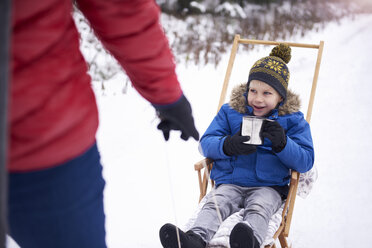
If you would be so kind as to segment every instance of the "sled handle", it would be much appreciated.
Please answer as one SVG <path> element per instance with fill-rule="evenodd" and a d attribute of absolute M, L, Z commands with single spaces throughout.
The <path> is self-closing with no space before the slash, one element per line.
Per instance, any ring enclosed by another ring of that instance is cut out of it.
<path fill-rule="evenodd" d="M 239 43 L 246 44 L 253 44 L 270 45 L 278 45 L 282 43 L 288 44 L 290 47 L 294 47 L 311 48 L 318 49 L 320 45 L 316 44 L 307 44 L 301 43 L 285 42 L 271 41 L 257 40 L 243 39 L 239 39 Z"/>
<path fill-rule="evenodd" d="M 229 82 L 232 70 L 233 65 L 235 60 L 235 58 L 237 51 L 240 39 L 240 35 L 238 34 L 236 35 L 235 35 L 234 39 L 230 56 L 229 60 L 228 65 L 225 76 L 223 86 L 221 93 L 217 111 L 218 112 L 221 107 L 224 103 Z"/>
<path fill-rule="evenodd" d="M 321 60 L 323 52 L 324 45 L 324 41 L 320 41 L 317 58 L 315 71 L 314 74 L 311 92 L 310 96 L 309 103 L 307 111 L 306 119 L 308 123 L 310 123 L 312 112 L 314 101 L 316 90 L 319 73 Z"/>

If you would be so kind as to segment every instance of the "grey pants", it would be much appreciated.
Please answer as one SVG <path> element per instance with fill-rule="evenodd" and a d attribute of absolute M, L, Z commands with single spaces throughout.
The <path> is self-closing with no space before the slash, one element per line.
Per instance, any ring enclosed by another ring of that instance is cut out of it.
<path fill-rule="evenodd" d="M 273 214 L 278 210 L 282 203 L 279 193 L 270 187 L 245 187 L 229 184 L 222 184 L 214 191 L 215 199 L 211 196 L 201 210 L 193 226 L 190 230 L 199 235 L 208 243 L 217 231 L 221 223 L 220 222 L 216 208 L 215 200 L 217 203 L 223 221 L 232 214 L 244 208 L 243 220 L 249 223 L 258 241 L 262 244 L 263 241 L 267 232 L 268 224 Z"/>

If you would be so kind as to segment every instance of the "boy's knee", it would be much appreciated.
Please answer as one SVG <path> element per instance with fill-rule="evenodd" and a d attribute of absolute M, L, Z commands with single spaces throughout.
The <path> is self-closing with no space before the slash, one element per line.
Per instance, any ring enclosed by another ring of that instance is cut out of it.
<path fill-rule="evenodd" d="M 258 203 L 254 203 L 245 208 L 245 213 L 253 214 L 257 214 L 266 216 L 270 215 L 271 210 L 270 212 L 267 207 L 262 204 Z"/>

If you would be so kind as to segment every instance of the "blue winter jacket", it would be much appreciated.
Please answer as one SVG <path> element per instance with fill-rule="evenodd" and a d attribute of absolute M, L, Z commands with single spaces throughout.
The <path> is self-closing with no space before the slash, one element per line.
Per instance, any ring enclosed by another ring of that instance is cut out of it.
<path fill-rule="evenodd" d="M 230 103 L 223 105 L 202 137 L 200 143 L 204 157 L 212 158 L 215 162 L 211 174 L 211 178 L 216 181 L 216 185 L 225 184 L 233 184 L 250 187 L 261 186 L 282 186 L 289 183 L 290 174 L 290 170 L 295 170 L 301 173 L 308 171 L 312 168 L 314 160 L 314 155 L 313 144 L 309 125 L 304 118 L 303 113 L 299 111 L 300 105 L 298 96 L 289 91 L 288 92 L 287 100 L 285 104 L 272 112 L 268 118 L 275 120 L 284 128 L 287 138 L 287 143 L 284 149 L 279 153 L 275 153 L 272 149 L 270 140 L 265 138 L 263 145 L 257 146 L 257 152 L 249 155 L 228 156 L 223 151 L 223 144 L 227 135 L 232 136 L 240 130 L 243 115 L 252 115 L 252 108 L 246 105 L 246 96 L 245 98 L 246 86 L 242 85 L 234 89 Z"/>

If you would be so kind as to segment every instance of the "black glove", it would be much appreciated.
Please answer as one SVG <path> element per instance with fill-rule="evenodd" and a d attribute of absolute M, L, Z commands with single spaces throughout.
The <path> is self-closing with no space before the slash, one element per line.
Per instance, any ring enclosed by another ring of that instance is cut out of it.
<path fill-rule="evenodd" d="M 199 134 L 195 127 L 194 122 L 192 115 L 192 110 L 190 104 L 184 95 L 176 103 L 168 105 L 153 105 L 157 111 L 159 117 L 161 121 L 157 128 L 163 132 L 164 137 L 166 141 L 169 139 L 170 130 L 181 130 L 181 138 L 186 141 L 191 135 L 195 140 L 199 140 Z"/>
<path fill-rule="evenodd" d="M 264 121 L 261 133 L 262 138 L 268 138 L 272 143 L 272 148 L 275 153 L 278 153 L 282 151 L 286 145 L 287 141 L 287 138 L 285 132 L 283 128 L 278 122 L 274 121 Z"/>
<path fill-rule="evenodd" d="M 250 138 L 250 136 L 242 136 L 240 135 L 240 131 L 231 137 L 232 136 L 227 136 L 224 142 L 223 146 L 223 150 L 225 154 L 229 156 L 238 155 L 247 155 L 256 152 L 256 146 L 248 144 L 242 143 L 248 141 Z"/>

